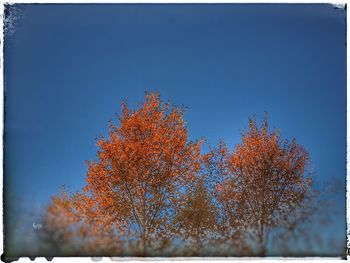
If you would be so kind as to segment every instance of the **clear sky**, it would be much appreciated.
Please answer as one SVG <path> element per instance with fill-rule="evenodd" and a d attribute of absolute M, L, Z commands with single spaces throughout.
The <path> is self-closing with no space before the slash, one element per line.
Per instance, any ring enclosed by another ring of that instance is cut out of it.
<path fill-rule="evenodd" d="M 186 118 L 191 139 L 206 138 L 211 145 L 216 145 L 221 138 L 231 147 L 240 140 L 240 133 L 247 125 L 248 116 L 257 115 L 260 119 L 266 110 L 269 114 L 270 124 L 280 129 L 285 138 L 293 137 L 308 150 L 319 181 L 326 181 L 335 175 L 345 186 L 346 142 L 346 45 L 345 11 L 329 5 L 226 5 L 52 5 L 15 5 L 8 8 L 10 23 L 5 39 L 5 184 L 6 189 L 15 195 L 33 198 L 40 203 L 47 203 L 51 195 L 59 192 L 60 185 L 67 184 L 75 191 L 83 187 L 86 170 L 85 160 L 95 159 L 96 153 L 95 137 L 107 132 L 107 123 L 120 109 L 122 99 L 126 99 L 132 107 L 143 100 L 145 90 L 158 90 L 164 100 L 188 107 Z M 338 205 L 345 212 L 344 194 Z M 345 218 L 339 218 L 340 232 L 345 223 Z"/>

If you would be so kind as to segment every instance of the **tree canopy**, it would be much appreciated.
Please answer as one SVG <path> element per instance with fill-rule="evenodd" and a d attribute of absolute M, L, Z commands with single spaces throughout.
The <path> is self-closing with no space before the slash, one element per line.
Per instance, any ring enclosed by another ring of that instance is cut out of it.
<path fill-rule="evenodd" d="M 183 109 L 162 101 L 158 93 L 147 93 L 144 102 L 136 109 L 130 109 L 125 101 L 122 105 L 122 110 L 116 123 L 109 122 L 108 137 L 100 137 L 97 142 L 97 159 L 87 162 L 86 186 L 78 193 L 69 193 L 65 190 L 60 194 L 53 197 L 42 217 L 43 228 L 40 232 L 41 239 L 45 241 L 45 250 L 48 255 L 53 247 L 64 255 L 100 255 L 123 256 L 212 255 L 267 255 L 269 240 L 279 238 L 277 234 L 295 231 L 297 225 L 303 224 L 311 215 L 310 209 L 314 196 L 313 181 L 307 169 L 310 157 L 306 149 L 294 140 L 283 139 L 278 129 L 269 129 L 267 114 L 260 125 L 253 119 L 249 119 L 249 126 L 242 134 L 242 140 L 232 150 L 222 141 L 206 153 L 201 152 L 204 140 L 190 141 Z"/>

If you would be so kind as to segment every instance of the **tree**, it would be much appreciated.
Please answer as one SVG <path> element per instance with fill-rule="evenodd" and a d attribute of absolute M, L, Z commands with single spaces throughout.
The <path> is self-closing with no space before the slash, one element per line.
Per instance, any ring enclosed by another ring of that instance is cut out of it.
<path fill-rule="evenodd" d="M 117 216 L 107 214 L 101 215 L 99 209 L 94 207 L 94 203 L 91 197 L 85 194 L 77 193 L 73 194 L 68 192 L 67 188 L 63 187 L 60 194 L 53 196 L 50 204 L 44 212 L 42 219 L 43 228 L 38 231 L 42 246 L 42 255 L 47 256 L 75 256 L 79 255 L 88 256 L 107 255 L 112 252 L 118 254 L 122 252 L 121 248 L 123 243 L 122 237 L 123 235 L 120 220 L 115 220 Z"/>
<path fill-rule="evenodd" d="M 175 218 L 175 210 L 181 198 L 186 192 L 188 187 L 195 178 L 200 168 L 200 154 L 201 142 L 193 142 L 188 139 L 186 124 L 183 119 L 183 109 L 176 107 L 170 107 L 169 103 L 163 104 L 158 93 L 146 94 L 144 103 L 136 110 L 129 109 L 126 103 L 122 103 L 122 112 L 119 118 L 119 125 L 109 123 L 109 138 L 101 137 L 97 143 L 99 149 L 97 160 L 89 161 L 85 187 L 82 192 L 71 197 L 55 197 L 46 214 L 46 225 L 50 227 L 60 225 L 67 229 L 66 223 L 78 225 L 80 233 L 92 232 L 88 236 L 97 242 L 103 236 L 115 237 L 116 241 L 124 238 L 129 247 L 123 253 L 143 256 L 157 254 L 157 249 L 164 250 L 169 243 L 172 237 L 169 230 Z M 50 218 L 50 214 L 57 213 L 63 206 L 65 215 L 63 220 L 54 217 Z M 77 231 L 77 226 L 70 229 Z M 115 254 L 121 254 L 118 250 Z"/>
<path fill-rule="evenodd" d="M 213 203 L 207 187 L 205 184 L 205 178 L 199 177 L 194 183 L 183 200 L 183 204 L 179 209 L 176 216 L 174 227 L 174 232 L 177 232 L 182 244 L 185 249 L 181 251 L 182 255 L 195 256 L 202 256 L 208 253 L 207 249 L 211 244 L 212 234 L 216 232 L 217 223 L 216 218 L 217 211 L 215 206 Z"/>
<path fill-rule="evenodd" d="M 258 254 L 264 256 L 266 252 L 268 239 L 273 229 L 292 229 L 293 215 L 302 220 L 300 214 L 302 209 L 309 200 L 311 191 L 312 179 L 305 170 L 309 157 L 307 151 L 293 139 L 291 141 L 282 139 L 280 133 L 275 129 L 268 131 L 268 120 L 266 116 L 260 127 L 253 118 L 249 120 L 249 129 L 242 133 L 242 142 L 236 145 L 234 151 L 229 152 L 222 147 L 216 153 L 222 160 L 225 169 L 219 175 L 223 182 L 216 184 L 218 199 L 221 205 L 224 216 L 235 233 L 239 232 L 242 242 L 250 237 L 257 245 Z"/>

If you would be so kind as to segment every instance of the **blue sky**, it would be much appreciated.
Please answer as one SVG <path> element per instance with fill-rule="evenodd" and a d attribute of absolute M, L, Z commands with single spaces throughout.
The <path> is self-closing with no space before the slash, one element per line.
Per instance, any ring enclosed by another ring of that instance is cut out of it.
<path fill-rule="evenodd" d="M 95 159 L 96 153 L 95 138 L 107 131 L 107 122 L 120 110 L 121 100 L 126 99 L 132 108 L 143 100 L 145 90 L 158 90 L 164 100 L 188 107 L 186 118 L 191 139 L 206 138 L 211 145 L 216 145 L 221 138 L 231 147 L 240 140 L 240 132 L 246 127 L 249 116 L 262 117 L 266 110 L 269 114 L 270 124 L 280 129 L 285 138 L 293 137 L 308 150 L 319 181 L 326 181 L 335 175 L 345 185 L 346 137 L 346 45 L 345 12 L 330 5 L 227 5 L 49 5 L 14 5 L 8 8 L 10 16 L 17 14 L 13 22 L 14 28 L 5 35 L 5 182 L 8 191 L 15 195 L 33 198 L 40 204 L 48 202 L 51 195 L 58 193 L 61 184 L 69 185 L 73 191 L 83 187 L 86 170 L 85 160 Z M 340 210 L 345 213 L 344 195 L 338 202 Z M 344 230 L 345 219 L 340 217 L 338 231 Z"/>

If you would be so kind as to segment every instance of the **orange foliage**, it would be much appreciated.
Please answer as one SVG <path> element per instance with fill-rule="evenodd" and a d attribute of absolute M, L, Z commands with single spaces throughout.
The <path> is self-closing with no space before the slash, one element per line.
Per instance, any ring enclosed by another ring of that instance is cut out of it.
<path fill-rule="evenodd" d="M 265 255 L 266 243 L 270 229 L 274 227 L 288 227 L 288 218 L 291 213 L 295 213 L 307 199 L 312 180 L 305 175 L 305 168 L 309 159 L 309 155 L 304 148 L 296 143 L 295 138 L 291 141 L 281 139 L 280 134 L 277 130 L 268 131 L 268 118 L 266 116 L 260 128 L 253 119 L 249 119 L 249 129 L 242 134 L 242 142 L 236 145 L 234 151 L 229 152 L 224 144 L 209 153 L 206 161 L 208 169 L 215 159 L 216 179 L 215 193 L 222 207 L 223 212 L 232 227 L 239 229 L 245 229 L 243 233 L 254 239 L 258 244 L 261 255 Z"/>
<path fill-rule="evenodd" d="M 87 162 L 86 185 L 81 192 L 69 196 L 66 192 L 52 198 L 52 202 L 45 212 L 43 224 L 46 236 L 56 241 L 57 246 L 63 248 L 64 255 L 74 254 L 95 255 L 162 255 L 174 239 L 191 240 L 193 251 L 187 248 L 188 254 L 199 255 L 208 245 L 223 249 L 227 245 L 230 254 L 234 248 L 239 255 L 249 255 L 257 250 L 261 255 L 265 255 L 268 240 L 272 229 L 292 229 L 292 219 L 304 220 L 300 212 L 309 199 L 312 180 L 306 176 L 306 168 L 309 158 L 307 151 L 294 140 L 283 140 L 277 130 L 269 130 L 267 116 L 260 127 L 254 120 L 249 119 L 249 129 L 242 133 L 242 141 L 232 150 L 223 142 L 206 154 L 200 154 L 202 141 L 194 142 L 189 140 L 182 109 L 162 103 L 158 92 L 145 95 L 145 101 L 135 110 L 130 109 L 124 101 L 118 124 L 109 123 L 109 137 L 101 137 L 97 142 L 98 149 L 97 160 Z"/>
<path fill-rule="evenodd" d="M 102 138 L 97 141 L 98 148 L 98 160 L 88 162 L 87 183 L 81 194 L 75 196 L 72 205 L 77 213 L 73 215 L 66 213 L 65 218 L 77 218 L 96 233 L 95 226 L 99 224 L 109 226 L 106 221 L 113 222 L 115 230 L 127 233 L 133 232 L 138 238 L 137 246 L 141 255 L 146 255 L 148 246 L 155 249 L 164 245 L 169 237 L 168 225 L 174 220 L 174 209 L 186 186 L 193 181 L 200 168 L 200 152 L 201 142 L 189 142 L 186 125 L 183 119 L 183 110 L 177 107 L 170 108 L 169 103 L 163 104 L 158 93 L 147 94 L 144 103 L 136 110 L 130 110 L 124 101 L 118 127 L 110 122 L 109 129 L 109 138 Z M 54 201 L 48 211 L 58 211 Z"/>

